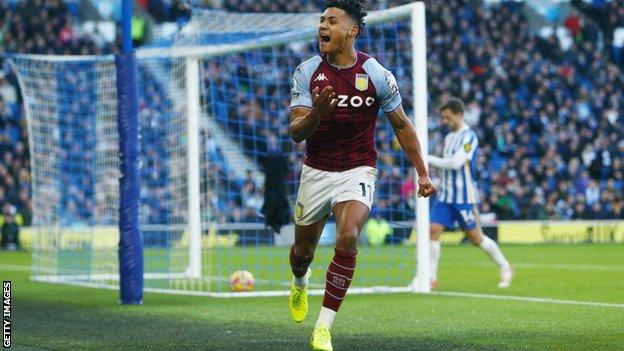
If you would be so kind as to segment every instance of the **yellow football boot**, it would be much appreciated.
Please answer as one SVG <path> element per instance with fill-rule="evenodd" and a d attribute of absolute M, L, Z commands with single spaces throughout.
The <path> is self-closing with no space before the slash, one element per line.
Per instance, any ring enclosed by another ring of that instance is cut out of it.
<path fill-rule="evenodd" d="M 293 284 L 291 287 L 291 290 L 289 300 L 289 308 L 291 316 L 294 321 L 298 323 L 302 322 L 306 318 L 308 311 L 308 295 L 307 288 L 301 288 L 297 287 Z"/>
<path fill-rule="evenodd" d="M 320 326 L 315 328 L 311 337 L 310 342 L 311 347 L 313 351 L 333 351 L 333 347 L 331 341 L 331 336 L 329 328 L 325 326 Z"/>

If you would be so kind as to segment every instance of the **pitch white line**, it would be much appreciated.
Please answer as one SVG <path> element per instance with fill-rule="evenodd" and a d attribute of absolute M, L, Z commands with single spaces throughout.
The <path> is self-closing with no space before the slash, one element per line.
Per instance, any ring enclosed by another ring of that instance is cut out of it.
<path fill-rule="evenodd" d="M 26 271 L 30 272 L 31 271 L 31 267 L 26 265 L 16 265 L 4 264 L 0 264 L 0 270 L 9 271 Z"/>
<path fill-rule="evenodd" d="M 547 298 L 501 295 L 458 292 L 446 291 L 432 291 L 431 295 L 472 298 L 518 301 L 567 305 L 575 305 L 595 307 L 624 308 L 624 304 L 570 300 L 566 300 Z M 164 294 L 184 295 L 191 296 L 203 296 L 219 298 L 267 297 L 274 297 L 289 296 L 289 291 L 258 291 L 234 293 L 225 292 L 189 291 L 184 290 L 158 289 L 145 287 L 143 291 Z M 351 288 L 348 295 L 365 294 L 398 293 L 414 293 L 411 287 L 368 287 L 366 288 Z M 109 285 L 92 282 L 78 282 L 73 281 L 63 283 L 65 284 L 91 288 L 101 288 L 114 290 L 118 290 L 118 286 Z M 313 296 L 323 296 L 324 290 L 316 289 L 311 289 L 308 293 Z M 47 281 L 45 282 L 58 284 L 61 282 Z"/>
<path fill-rule="evenodd" d="M 502 295 L 488 294 L 470 293 L 446 291 L 435 291 L 430 294 L 436 295 L 458 297 L 478 298 L 485 299 L 506 300 L 532 302 L 568 305 L 577 305 L 599 307 L 624 308 L 624 304 L 616 303 L 592 302 L 588 301 L 566 300 L 547 298 Z"/>
<path fill-rule="evenodd" d="M 513 268 L 541 269 L 569 270 L 605 271 L 624 272 L 624 266 L 608 265 L 601 265 L 583 264 L 579 265 L 575 264 L 550 264 L 528 263 L 515 263 L 511 262 Z M 492 263 L 486 262 L 474 262 L 469 264 L 472 266 L 485 267 L 495 267 Z"/>
<path fill-rule="evenodd" d="M 432 291 L 431 295 L 474 298 L 519 301 L 568 305 L 576 305 L 597 307 L 624 308 L 624 304 L 572 300 L 506 295 L 486 294 L 446 291 Z M 278 296 L 287 296 L 289 291 L 275 291 L 240 293 L 220 293 L 197 291 L 187 291 L 145 288 L 146 292 L 168 293 L 186 295 L 221 297 Z M 589 270 L 606 270 L 623 271 L 615 266 L 587 265 L 575 265 L 559 264 L 551 265 L 529 264 L 520 264 L 520 265 L 543 266 L 544 268 L 567 269 L 578 269 L 582 267 Z M 69 282 L 69 284 L 78 286 L 103 288 L 116 290 L 119 287 L 89 282 Z M 16 265 L 0 264 L 0 270 L 11 271 L 31 271 L 31 267 L 24 265 Z M 349 294 L 362 294 L 379 293 L 381 289 L 377 287 L 369 288 L 351 288 Z M 310 287 L 315 289 L 309 291 L 310 295 L 322 295 L 323 290 L 317 289 L 324 287 L 324 285 L 311 283 Z M 411 288 L 390 288 L 383 292 L 406 293 L 411 292 Z M 518 263 L 513 266 L 522 268 Z"/>

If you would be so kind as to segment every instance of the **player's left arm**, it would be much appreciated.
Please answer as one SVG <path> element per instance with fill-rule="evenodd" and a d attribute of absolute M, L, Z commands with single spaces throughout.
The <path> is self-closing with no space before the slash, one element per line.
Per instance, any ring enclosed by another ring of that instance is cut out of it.
<path fill-rule="evenodd" d="M 419 178 L 418 183 L 418 197 L 428 197 L 432 195 L 436 192 L 436 188 L 429 176 L 427 168 L 424 162 L 419 140 L 416 133 L 413 125 L 402 107 L 402 101 L 396 80 L 392 73 L 384 68 L 374 59 L 370 59 L 364 65 L 364 67 L 371 77 L 375 86 L 380 103 L 380 107 L 386 114 L 394 130 L 398 140 L 417 172 Z"/>
<path fill-rule="evenodd" d="M 414 127 L 401 105 L 396 110 L 389 112 L 385 112 L 394 130 L 400 144 L 417 171 L 419 177 L 418 184 L 419 185 L 418 192 L 418 197 L 428 197 L 432 195 L 436 192 L 436 188 L 429 176 L 423 157 L 419 140 Z"/>

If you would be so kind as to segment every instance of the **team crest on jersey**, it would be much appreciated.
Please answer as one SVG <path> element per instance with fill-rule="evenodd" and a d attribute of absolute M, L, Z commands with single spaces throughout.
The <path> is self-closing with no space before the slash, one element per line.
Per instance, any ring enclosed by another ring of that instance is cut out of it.
<path fill-rule="evenodd" d="M 365 91 L 368 89 L 369 85 L 369 76 L 366 74 L 357 74 L 355 80 L 355 88 L 361 91 Z"/>
<path fill-rule="evenodd" d="M 472 149 L 472 144 L 470 143 L 468 143 L 463 146 L 463 147 L 466 153 L 469 153 Z"/>

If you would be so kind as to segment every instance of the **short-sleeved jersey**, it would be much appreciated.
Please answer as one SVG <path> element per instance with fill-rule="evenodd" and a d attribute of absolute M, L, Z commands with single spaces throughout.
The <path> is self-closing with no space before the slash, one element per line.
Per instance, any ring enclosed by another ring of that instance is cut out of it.
<path fill-rule="evenodd" d="M 458 131 L 449 133 L 445 138 L 443 156 L 445 158 L 451 158 L 458 152 L 466 154 L 467 160 L 461 168 L 456 170 L 447 169 L 443 169 L 443 178 L 438 195 L 438 201 L 454 204 L 475 204 L 479 202 L 477 189 L 476 174 L 476 156 L 478 148 L 478 139 L 476 133 L 467 125 Z"/>
<path fill-rule="evenodd" d="M 294 72 L 291 94 L 291 107 L 312 107 L 311 91 L 318 87 L 320 92 L 327 86 L 332 86 L 338 100 L 338 104 L 332 113 L 322 117 L 317 129 L 306 139 L 306 157 L 305 164 L 316 169 L 327 171 L 343 171 L 362 166 L 376 167 L 377 156 L 374 145 L 374 132 L 377 118 L 380 108 L 385 112 L 392 112 L 402 104 L 396 81 L 391 72 L 382 67 L 376 59 L 357 51 L 357 60 L 353 66 L 348 68 L 337 67 L 328 62 L 327 55 L 316 56 L 302 63 Z"/>

